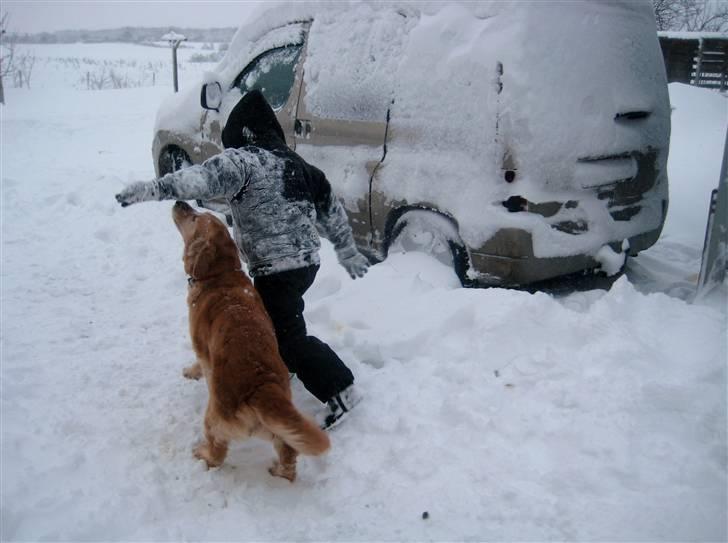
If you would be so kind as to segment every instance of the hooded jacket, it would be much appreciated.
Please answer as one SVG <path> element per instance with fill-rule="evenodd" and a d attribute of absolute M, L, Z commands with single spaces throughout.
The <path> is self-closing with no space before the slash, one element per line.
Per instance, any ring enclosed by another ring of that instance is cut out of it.
<path fill-rule="evenodd" d="M 357 251 L 346 214 L 323 172 L 308 163 L 286 146 L 284 133 L 272 109 L 258 90 L 247 93 L 231 112 L 222 134 L 224 151 L 202 163 L 166 175 L 152 182 L 157 187 L 150 187 L 153 199 L 205 200 L 226 199 L 229 203 L 233 220 L 234 237 L 251 276 L 261 276 L 319 264 L 320 234 L 332 241 L 340 261 L 354 255 Z"/>

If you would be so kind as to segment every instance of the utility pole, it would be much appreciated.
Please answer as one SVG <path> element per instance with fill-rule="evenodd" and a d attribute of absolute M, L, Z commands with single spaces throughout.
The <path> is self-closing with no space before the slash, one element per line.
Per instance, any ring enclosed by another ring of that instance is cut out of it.
<path fill-rule="evenodd" d="M 178 74 L 177 53 L 177 49 L 182 41 L 186 41 L 187 39 L 184 35 L 178 34 L 172 31 L 171 31 L 162 37 L 162 39 L 168 41 L 172 51 L 173 78 L 174 92 L 178 92 Z"/>

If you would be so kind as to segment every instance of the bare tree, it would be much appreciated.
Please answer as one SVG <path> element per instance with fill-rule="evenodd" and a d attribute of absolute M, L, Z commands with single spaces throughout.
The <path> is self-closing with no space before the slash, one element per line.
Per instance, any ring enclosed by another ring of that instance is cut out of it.
<path fill-rule="evenodd" d="M 723 32 L 728 32 L 728 3 L 723 0 L 653 0 L 653 4 L 658 30 L 696 31 Z"/>
<path fill-rule="evenodd" d="M 709 1 L 705 0 L 690 0 L 683 13 L 683 19 L 685 30 L 697 31 L 720 32 L 724 32 L 728 31 L 728 3 L 716 0 Z"/>
<path fill-rule="evenodd" d="M 653 0 L 653 6 L 658 31 L 675 30 L 677 25 L 676 20 L 677 17 L 676 0 Z"/>
<path fill-rule="evenodd" d="M 6 34 L 9 21 L 9 14 L 3 11 L 0 15 L 0 104 L 5 104 L 4 95 L 3 78 L 14 71 L 15 43 L 6 39 Z"/>

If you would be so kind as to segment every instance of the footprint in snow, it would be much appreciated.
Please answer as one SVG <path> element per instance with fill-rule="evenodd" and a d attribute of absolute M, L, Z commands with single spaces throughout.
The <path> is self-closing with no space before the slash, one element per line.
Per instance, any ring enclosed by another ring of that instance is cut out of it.
<path fill-rule="evenodd" d="M 103 228 L 98 230 L 94 233 L 94 237 L 99 240 L 106 243 L 112 243 L 116 241 L 117 237 L 116 233 L 112 229 L 108 228 Z"/>
<path fill-rule="evenodd" d="M 80 207 L 83 203 L 80 194 L 76 192 L 71 192 L 73 193 L 68 193 L 66 196 L 66 201 L 67 203 L 76 207 Z"/>

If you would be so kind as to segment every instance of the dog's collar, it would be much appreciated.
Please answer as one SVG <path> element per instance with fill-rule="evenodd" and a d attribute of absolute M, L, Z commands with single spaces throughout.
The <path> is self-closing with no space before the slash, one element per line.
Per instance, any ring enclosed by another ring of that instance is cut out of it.
<path fill-rule="evenodd" d="M 188 276 L 187 280 L 188 284 L 188 287 L 192 287 L 196 283 L 202 282 L 213 279 L 230 272 L 225 272 L 218 274 L 201 279 L 196 279 L 192 276 Z M 235 269 L 234 272 L 238 273 L 242 273 L 242 269 Z"/>

